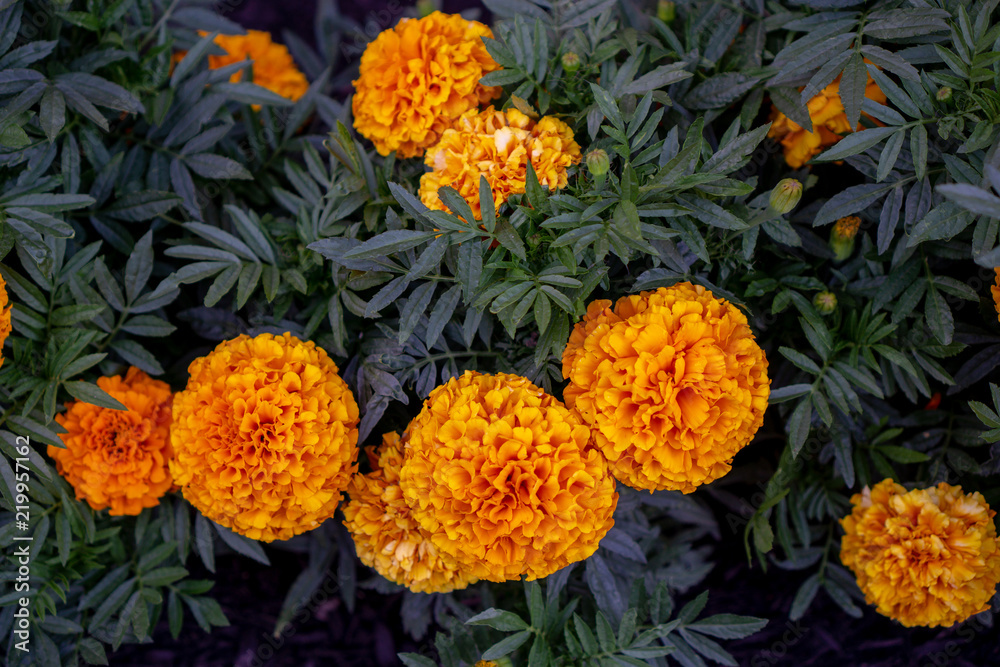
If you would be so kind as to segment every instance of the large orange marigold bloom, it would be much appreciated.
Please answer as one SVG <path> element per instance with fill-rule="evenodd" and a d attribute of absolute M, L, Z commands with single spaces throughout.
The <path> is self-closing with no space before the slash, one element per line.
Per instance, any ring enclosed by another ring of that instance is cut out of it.
<path fill-rule="evenodd" d="M 412 517 L 399 485 L 399 475 L 404 456 L 403 441 L 396 432 L 383 435 L 383 445 L 377 454 L 371 447 L 367 451 L 374 472 L 364 475 L 354 475 L 348 487 L 349 501 L 344 507 L 345 524 L 353 537 L 360 560 L 386 578 L 407 587 L 412 591 L 428 593 L 449 591 L 464 588 L 477 580 L 462 571 L 455 560 L 442 552 L 433 544 L 431 537 Z"/>
<path fill-rule="evenodd" d="M 3 364 L 3 346 L 6 339 L 11 332 L 11 307 L 8 303 L 8 297 L 6 289 L 6 284 L 1 274 L 0 276 L 0 368 Z"/>
<path fill-rule="evenodd" d="M 56 461 L 57 470 L 74 488 L 77 499 L 84 500 L 95 510 L 110 508 L 110 515 L 138 515 L 143 509 L 158 505 L 160 498 L 172 488 L 172 480 L 168 466 L 172 453 L 170 441 L 171 406 L 172 394 L 169 386 L 164 382 L 152 379 L 135 367 L 129 369 L 124 379 L 120 376 L 98 378 L 97 385 L 129 409 L 126 411 L 104 408 L 80 401 L 68 403 L 66 413 L 56 416 L 56 421 L 68 431 L 60 436 L 66 449 L 48 446 L 48 455 Z"/>
<path fill-rule="evenodd" d="M 333 515 L 351 475 L 356 471 L 358 406 L 332 359 L 312 342 L 302 342 L 288 333 L 280 336 L 265 333 L 253 338 L 244 335 L 219 344 L 210 354 L 191 362 L 187 387 L 174 398 L 172 440 L 176 455 L 170 467 L 187 500 L 208 518 L 247 537 L 268 542 L 311 530 Z"/>
<path fill-rule="evenodd" d="M 483 75 L 501 68 L 488 53 L 482 41 L 482 37 L 493 38 L 491 30 L 480 22 L 466 20 L 460 16 L 435 12 L 421 19 L 404 18 L 392 29 L 384 31 L 368 45 L 361 59 L 359 78 L 353 82 L 356 90 L 353 100 L 354 124 L 359 133 L 371 140 L 382 156 L 395 150 L 400 158 L 420 157 L 460 115 L 497 97 L 502 90 L 498 87 L 484 87 L 478 83 Z"/>
<path fill-rule="evenodd" d="M 449 186 L 457 190 L 470 205 L 477 219 L 481 218 L 479 190 L 481 176 L 485 176 L 492 190 L 496 210 L 512 195 L 525 192 L 528 160 L 532 164 L 541 185 L 553 190 L 565 187 L 568 181 L 567 168 L 581 161 L 581 152 L 568 125 L 549 115 L 536 122 L 515 108 L 497 112 L 492 106 L 480 112 L 469 111 L 450 129 L 445 131 L 440 142 L 427 151 L 424 162 L 433 169 L 421 177 L 419 193 L 422 202 L 431 210 L 445 210 L 444 205 L 437 194 L 440 187 Z"/>
<path fill-rule="evenodd" d="M 286 46 L 273 42 L 270 32 L 248 30 L 246 35 L 218 35 L 214 40 L 216 44 L 227 51 L 227 55 L 210 55 L 208 59 L 210 69 L 216 69 L 247 60 L 252 60 L 252 82 L 294 102 L 303 97 L 308 90 L 309 84 L 304 74 L 299 70 Z M 233 74 L 230 80 L 235 83 L 241 80 L 244 72 L 240 71 Z M 202 36 L 209 33 L 201 32 Z"/>
<path fill-rule="evenodd" d="M 614 522 L 612 517 L 618 496 L 605 459 L 591 444 L 589 430 L 574 412 L 522 377 L 505 374 L 487 375 L 469 371 L 432 391 L 423 408 L 408 428 L 410 436 L 399 481 L 412 515 L 442 552 L 450 555 L 473 577 L 501 582 L 525 575 L 531 580 L 544 577 L 571 563 L 590 557 Z"/>
<path fill-rule="evenodd" d="M 842 542 L 841 559 L 855 574 L 868 603 L 876 606 L 878 612 L 908 626 L 950 626 L 988 609 L 1000 576 L 1000 548 L 993 519 L 996 512 L 991 510 L 980 493 L 965 494 L 960 487 L 941 483 L 934 487 L 909 491 L 889 478 L 852 497 L 853 512 L 841 520 L 845 533 Z"/>
<path fill-rule="evenodd" d="M 567 405 L 576 409 L 593 430 L 595 442 L 609 460 L 615 477 L 633 488 L 651 490 L 668 489 L 689 492 L 728 473 L 734 455 L 748 443 L 762 423 L 769 396 L 768 364 L 764 353 L 756 343 L 743 312 L 700 286 L 682 282 L 671 287 L 620 298 L 612 312 L 609 301 L 594 302 L 572 333 L 563 358 L 563 374 L 570 382 L 563 394 Z"/>
<path fill-rule="evenodd" d="M 996 276 L 995 280 L 996 282 L 995 286 L 991 286 L 991 291 L 996 309 L 998 313 L 998 320 L 1000 320 L 1000 267 L 994 268 Z M 0 316 L 0 329 L 2 329 L 2 316 Z M 2 343 L 2 334 L 0 334 L 0 343 Z M 8 332 L 9 330 L 9 323 L 8 325 Z"/>
<path fill-rule="evenodd" d="M 810 100 L 807 106 L 814 130 L 810 133 L 773 107 L 771 116 L 772 124 L 767 136 L 779 139 L 783 147 L 786 163 L 791 167 L 796 169 L 801 167 L 813 157 L 839 141 L 844 134 L 854 131 L 848 124 L 846 113 L 839 94 L 840 76 Z M 886 103 L 886 97 L 869 74 L 865 93 L 865 97 L 881 104 Z M 861 131 L 864 127 L 859 124 L 856 130 Z"/>

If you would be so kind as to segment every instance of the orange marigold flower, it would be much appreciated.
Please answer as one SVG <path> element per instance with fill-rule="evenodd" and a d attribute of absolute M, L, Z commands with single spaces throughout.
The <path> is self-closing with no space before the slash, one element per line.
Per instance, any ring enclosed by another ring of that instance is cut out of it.
<path fill-rule="evenodd" d="M 995 272 L 996 276 L 995 280 L 996 282 L 995 286 L 991 286 L 991 291 L 996 309 L 998 313 L 998 320 L 1000 320 L 1000 267 L 995 267 Z M 0 316 L 0 330 L 2 330 L 2 316 Z M 2 342 L 2 333 L 0 333 L 0 342 Z M 8 326 L 8 332 L 9 330 L 9 324 Z"/>
<path fill-rule="evenodd" d="M 889 478 L 852 496 L 853 512 L 841 520 L 845 533 L 842 542 L 841 559 L 855 574 L 868 603 L 876 606 L 878 612 L 908 626 L 950 626 L 988 609 L 1000 576 L 1000 548 L 993 519 L 995 515 L 980 493 L 965 494 L 960 487 L 941 483 L 934 487 L 909 491 Z"/>
<path fill-rule="evenodd" d="M 432 543 L 431 537 L 412 517 L 399 485 L 399 475 L 403 462 L 403 440 L 409 439 L 406 433 L 402 441 L 397 433 L 384 434 L 381 448 L 377 454 L 372 447 L 367 450 L 373 469 L 368 475 L 354 475 L 348 487 L 349 500 L 344 507 L 345 525 L 352 534 L 360 560 L 386 578 L 407 587 L 414 592 L 446 592 L 464 588 L 477 580 L 462 571 L 454 559 L 443 553 Z"/>
<path fill-rule="evenodd" d="M 544 577 L 571 563 L 588 558 L 614 523 L 612 516 L 618 499 L 614 480 L 601 453 L 591 445 L 589 429 L 572 410 L 522 377 L 506 374 L 487 375 L 469 371 L 432 391 L 419 415 L 411 422 L 399 484 L 413 516 L 441 551 L 451 556 L 473 577 L 501 582 L 525 575 L 531 580 Z"/>
<path fill-rule="evenodd" d="M 668 489 L 689 492 L 728 473 L 734 455 L 748 443 L 762 423 L 769 396 L 768 363 L 741 311 L 700 286 L 684 283 L 619 299 L 612 313 L 603 301 L 592 307 L 574 330 L 564 356 L 563 374 L 570 382 L 563 394 L 568 406 L 575 408 L 592 428 L 595 442 L 611 463 L 613 475 L 633 488 L 651 490 Z"/>
<path fill-rule="evenodd" d="M 252 82 L 294 102 L 303 97 L 308 90 L 309 84 L 304 74 L 299 70 L 286 46 L 272 41 L 271 33 L 262 31 L 248 30 L 246 35 L 218 35 L 214 40 L 217 45 L 227 51 L 227 55 L 210 55 L 208 59 L 210 69 L 216 69 L 247 60 L 252 60 Z M 243 75 L 242 70 L 233 74 L 230 79 L 233 83 L 240 81 Z M 174 55 L 173 63 L 178 62 L 186 54 L 182 53 Z M 201 30 L 201 36 L 209 34 Z"/>
<path fill-rule="evenodd" d="M 208 518 L 247 537 L 268 542 L 311 530 L 333 515 L 351 476 L 356 470 L 359 407 L 326 351 L 287 333 L 280 336 L 265 333 L 253 338 L 244 335 L 219 344 L 214 351 L 190 364 L 188 386 L 174 398 L 172 440 L 176 455 L 170 468 L 186 499 Z"/>
<path fill-rule="evenodd" d="M 791 167 L 796 169 L 801 167 L 813 157 L 839 141 L 844 134 L 854 131 L 848 124 L 847 117 L 839 93 L 840 76 L 810 100 L 807 106 L 814 131 L 809 132 L 773 107 L 771 116 L 772 124 L 767 136 L 779 139 L 783 147 L 786 163 Z M 886 97 L 869 74 L 865 93 L 865 97 L 881 104 L 886 103 Z M 860 131 L 864 128 L 859 124 L 856 130 Z"/>
<path fill-rule="evenodd" d="M 353 101 L 354 124 L 359 133 L 371 140 L 382 156 L 395 150 L 400 158 L 420 157 L 426 148 L 436 143 L 446 129 L 465 112 L 499 96 L 500 87 L 484 87 L 478 83 L 483 75 L 501 68 L 486 51 L 482 37 L 493 38 L 491 30 L 481 23 L 456 15 L 434 12 L 420 19 L 404 18 L 392 29 L 384 31 L 368 45 L 361 59 L 359 78 L 353 82 L 356 92 Z"/>
<path fill-rule="evenodd" d="M 82 401 L 67 403 L 67 412 L 56 416 L 56 421 L 68 431 L 60 436 L 66 449 L 48 446 L 48 455 L 56 461 L 57 470 L 75 489 L 77 499 L 85 500 L 95 511 L 110 507 L 110 515 L 138 515 L 143 509 L 158 505 L 160 498 L 172 488 L 172 480 L 168 465 L 172 452 L 170 440 L 171 406 L 172 394 L 169 386 L 164 382 L 152 379 L 139 369 L 131 367 L 125 376 L 102 377 L 97 380 L 97 385 L 129 409 L 125 411 L 99 407 Z"/>
<path fill-rule="evenodd" d="M 512 195 L 524 193 L 529 158 L 541 185 L 553 190 L 565 187 L 568 179 L 567 168 L 581 161 L 581 151 L 569 126 L 554 117 L 546 116 L 536 122 L 515 108 L 497 112 L 492 106 L 480 112 L 473 110 L 466 113 L 456 122 L 454 127 L 445 131 L 440 142 L 427 151 L 424 162 L 433 169 L 421 177 L 419 193 L 422 202 L 431 210 L 445 210 L 444 205 L 437 194 L 440 187 L 449 186 L 457 190 L 470 205 L 476 218 L 481 219 L 479 193 L 480 177 L 485 176 L 491 188 L 496 210 Z"/>
<path fill-rule="evenodd" d="M 11 306 L 8 302 L 8 298 L 5 281 L 0 274 L 0 368 L 3 364 L 3 356 L 2 349 L 6 339 L 12 331 L 11 321 Z"/>

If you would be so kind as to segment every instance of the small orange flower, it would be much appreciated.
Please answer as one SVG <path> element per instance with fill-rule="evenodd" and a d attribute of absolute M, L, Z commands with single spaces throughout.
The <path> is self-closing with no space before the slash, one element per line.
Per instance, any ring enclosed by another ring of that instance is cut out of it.
<path fill-rule="evenodd" d="M 456 560 L 464 572 L 481 579 L 504 581 L 526 575 L 529 580 L 545 577 L 568 564 L 588 558 L 614 523 L 613 516 L 618 497 L 607 463 L 590 441 L 590 431 L 575 412 L 522 377 L 507 374 L 485 375 L 469 371 L 432 391 L 419 415 L 411 422 L 399 484 L 413 516 L 439 549 Z"/>
<path fill-rule="evenodd" d="M 129 409 L 125 411 L 103 408 L 80 401 L 68 403 L 66 413 L 56 416 L 56 421 L 69 432 L 60 435 L 66 449 L 50 446 L 47 450 L 49 456 L 56 461 L 58 471 L 74 488 L 77 499 L 86 500 L 95 511 L 110 507 L 110 515 L 138 515 L 142 509 L 158 505 L 160 498 L 171 489 L 172 480 L 168 466 L 172 453 L 169 434 L 171 419 L 171 390 L 165 382 L 152 379 L 135 367 L 129 369 L 124 379 L 119 376 L 98 378 L 97 385 Z"/>
<path fill-rule="evenodd" d="M 441 552 L 433 543 L 430 536 L 412 517 L 399 485 L 399 475 L 403 462 L 403 442 L 409 438 L 405 433 L 402 439 L 394 432 L 384 435 L 381 450 L 377 453 L 370 447 L 367 452 L 373 468 L 372 474 L 353 476 L 347 491 L 351 500 L 344 505 L 345 524 L 354 539 L 359 559 L 387 579 L 406 586 L 413 592 L 446 592 L 464 588 L 477 580 L 463 572 L 454 559 Z"/>
<path fill-rule="evenodd" d="M 965 494 L 960 487 L 941 483 L 934 487 L 909 491 L 889 478 L 852 496 L 853 512 L 841 520 L 845 533 L 842 542 L 841 559 L 855 574 L 868 603 L 874 605 L 879 613 L 894 619 L 906 626 L 947 627 L 988 609 L 1000 578 L 1000 552 L 993 518 L 997 512 L 991 510 L 980 493 Z"/>
<path fill-rule="evenodd" d="M 995 267 L 995 272 L 996 276 L 995 280 L 996 282 L 995 286 L 991 286 L 991 291 L 996 309 L 998 313 L 998 321 L 1000 321 L 1000 267 Z M 0 328 L 2 328 L 2 321 L 0 321 Z"/>
<path fill-rule="evenodd" d="M 472 110 L 464 114 L 451 129 L 445 131 L 440 142 L 426 151 L 425 163 L 433 169 L 421 177 L 419 193 L 422 202 L 431 210 L 445 210 L 437 191 L 444 186 L 454 187 L 469 204 L 476 218 L 481 219 L 479 192 L 481 176 L 485 176 L 493 192 L 495 211 L 512 195 L 525 192 L 528 160 L 534 169 L 541 185 L 553 190 L 565 187 L 568 181 L 567 168 L 581 161 L 581 152 L 568 125 L 549 115 L 536 122 L 515 108 L 497 112 L 492 106 L 480 112 Z"/>
<path fill-rule="evenodd" d="M 283 540 L 316 527 L 334 514 L 352 473 L 356 472 L 358 407 L 350 391 L 324 350 L 287 334 L 262 334 L 252 339 L 245 335 L 219 344 L 214 351 L 190 364 L 188 386 L 174 398 L 172 440 L 176 455 L 170 468 L 186 499 L 208 518 L 249 538 L 265 541 Z"/>
<path fill-rule="evenodd" d="M 833 233 L 838 239 L 845 240 L 853 240 L 860 226 L 861 221 L 859 217 L 855 216 L 848 216 L 837 220 L 833 228 Z"/>
<path fill-rule="evenodd" d="M 2 367 L 4 359 L 3 356 L 3 346 L 6 339 L 12 331 L 11 320 L 11 305 L 9 305 L 5 282 L 2 275 L 0 275 L 0 367 Z"/>
<path fill-rule="evenodd" d="M 610 462 L 614 476 L 635 489 L 670 489 L 689 493 L 729 472 L 734 455 L 749 443 L 762 423 L 769 396 L 768 364 L 763 352 L 756 343 L 743 312 L 700 286 L 682 282 L 671 287 L 621 298 L 611 312 L 608 301 L 594 302 L 572 333 L 563 358 L 563 375 L 570 381 L 563 394 L 568 406 L 575 408 L 592 429 L 595 442 Z"/>
<path fill-rule="evenodd" d="M 854 131 L 848 124 L 846 114 L 839 93 L 840 76 L 810 100 L 807 106 L 813 126 L 813 131 L 809 132 L 773 107 L 771 117 L 773 123 L 768 133 L 769 137 L 779 139 L 783 147 L 786 163 L 794 169 L 800 168 L 813 157 L 839 141 L 844 134 Z M 882 104 L 886 103 L 886 97 L 869 75 L 865 93 L 867 98 Z M 860 131 L 864 128 L 859 124 L 855 131 Z"/>
<path fill-rule="evenodd" d="M 393 29 L 384 31 L 368 45 L 361 59 L 359 78 L 353 82 L 356 90 L 353 102 L 355 128 L 373 143 L 382 156 L 395 150 L 400 158 L 421 157 L 426 148 L 436 143 L 446 129 L 465 112 L 497 97 L 502 90 L 498 87 L 484 87 L 478 83 L 484 75 L 500 68 L 486 50 L 481 38 L 493 38 L 491 30 L 480 22 L 466 20 L 460 16 L 434 12 L 420 19 L 403 18 Z"/>
<path fill-rule="evenodd" d="M 208 59 L 210 69 L 216 69 L 247 60 L 252 60 L 252 82 L 294 102 L 303 97 L 308 90 L 309 84 L 304 74 L 299 70 L 286 46 L 272 41 L 272 36 L 268 32 L 248 30 L 246 35 L 218 35 L 214 40 L 217 45 L 227 51 L 227 55 L 210 55 Z M 172 67 L 185 56 L 187 52 L 177 52 L 172 57 Z M 243 75 L 242 69 L 231 76 L 230 81 L 239 82 Z M 200 31 L 201 36 L 206 36 L 208 32 Z"/>

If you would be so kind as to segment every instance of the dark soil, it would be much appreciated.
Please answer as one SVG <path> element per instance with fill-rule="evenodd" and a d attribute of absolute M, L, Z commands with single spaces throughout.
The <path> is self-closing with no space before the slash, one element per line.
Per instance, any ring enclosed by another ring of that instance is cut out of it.
<path fill-rule="evenodd" d="M 216 587 L 209 593 L 219 600 L 232 626 L 214 629 L 210 636 L 199 629 L 188 615 L 182 635 L 173 641 L 164 620 L 158 625 L 151 644 L 126 646 L 110 658 L 115 667 L 386 667 L 399 665 L 396 652 L 414 652 L 434 657 L 432 636 L 417 642 L 403 632 L 400 621 L 401 595 L 386 596 L 359 588 L 355 610 L 350 611 L 339 597 L 319 593 L 278 641 L 271 636 L 285 594 L 307 557 L 269 549 L 271 568 L 240 557 L 222 557 L 217 562 Z M 866 608 L 862 619 L 850 619 L 821 591 L 806 616 L 796 623 L 786 618 L 794 593 L 808 573 L 790 573 L 771 568 L 766 575 L 757 567 L 749 570 L 741 548 L 723 548 L 716 553 L 718 564 L 703 586 L 711 591 L 706 614 L 728 613 L 766 617 L 770 622 L 762 632 L 744 640 L 725 642 L 741 667 L 793 666 L 802 667 L 986 667 L 1000 664 L 1000 643 L 994 630 L 974 621 L 948 630 L 906 629 Z M 188 566 L 198 562 L 193 555 Z"/>

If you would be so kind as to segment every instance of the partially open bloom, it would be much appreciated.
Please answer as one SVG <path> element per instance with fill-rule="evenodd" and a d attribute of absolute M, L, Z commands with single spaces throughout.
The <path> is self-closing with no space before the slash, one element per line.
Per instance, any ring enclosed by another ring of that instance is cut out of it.
<path fill-rule="evenodd" d="M 470 204 L 476 218 L 481 219 L 479 189 L 481 176 L 485 176 L 493 194 L 496 210 L 512 195 L 524 193 L 529 159 L 541 185 L 553 190 L 565 187 L 568 181 L 567 168 L 581 160 L 581 152 L 570 127 L 551 115 L 536 121 L 514 108 L 497 112 L 492 106 L 480 112 L 473 110 L 463 115 L 451 129 L 445 131 L 440 142 L 427 151 L 424 162 L 433 169 L 421 177 L 419 193 L 422 202 L 433 211 L 446 209 L 437 194 L 440 187 L 451 186 Z"/>
<path fill-rule="evenodd" d="M 991 286 L 991 291 L 996 309 L 998 313 L 998 320 L 1000 320 L 1000 267 L 995 267 L 995 272 L 996 276 L 995 280 L 996 282 L 995 286 Z M 0 316 L 0 330 L 2 330 L 2 316 Z M 2 338 L 0 338 L 0 342 L 2 342 Z M 0 336 L 4 335 L 1 332 Z M 9 324 L 8 329 L 9 331 Z"/>
<path fill-rule="evenodd" d="M 75 490 L 77 499 L 84 500 L 95 510 L 110 508 L 110 515 L 138 515 L 143 509 L 158 505 L 160 497 L 170 490 L 172 483 L 168 463 L 172 455 L 170 440 L 171 406 L 172 394 L 169 386 L 164 382 L 152 379 L 139 369 L 132 367 L 125 376 L 102 377 L 97 380 L 97 386 L 127 407 L 127 411 L 104 408 L 80 401 L 68 403 L 66 413 L 56 416 L 56 421 L 68 431 L 60 436 L 66 449 L 49 446 L 46 452 L 56 463 L 58 471 Z"/>
<path fill-rule="evenodd" d="M 582 322 L 573 331 L 563 357 L 563 374 L 570 382 L 563 394 L 568 406 L 573 407 L 592 428 L 595 441 L 610 462 L 614 476 L 636 489 L 673 489 L 687 493 L 726 474 L 736 453 L 748 444 L 762 423 L 769 396 L 768 364 L 741 311 L 700 286 L 684 283 L 619 299 L 612 312 L 609 301 L 593 302 Z"/>
<path fill-rule="evenodd" d="M 853 512 L 840 521 L 846 533 L 842 540 L 841 559 L 855 574 L 868 603 L 876 606 L 878 612 L 908 626 L 950 626 L 988 609 L 1000 576 L 1000 552 L 993 518 L 997 512 L 991 510 L 980 493 L 965 494 L 960 487 L 941 483 L 934 487 L 909 491 L 889 478 L 852 496 Z"/>
<path fill-rule="evenodd" d="M 835 260 L 842 261 L 850 257 L 854 250 L 855 238 L 860 227 L 861 219 L 855 215 L 838 219 L 831 229 L 830 238 L 830 247 L 834 252 Z"/>
<path fill-rule="evenodd" d="M 366 475 L 354 475 L 348 487 L 349 500 L 343 508 L 345 523 L 354 540 L 359 558 L 366 565 L 372 567 L 385 578 L 408 587 L 411 591 L 428 593 L 445 592 L 463 588 L 477 580 L 463 572 L 454 559 L 440 551 L 433 543 L 430 536 L 412 517 L 399 485 L 399 475 L 403 460 L 403 442 L 397 433 L 393 432 L 383 435 L 383 445 L 377 453 L 370 448 L 367 452 L 374 471 Z"/>
<path fill-rule="evenodd" d="M 350 478 L 356 470 L 358 406 L 332 359 L 312 342 L 303 342 L 287 333 L 281 336 L 262 334 L 252 339 L 245 335 L 219 344 L 211 353 L 192 362 L 187 387 L 174 398 L 172 440 L 176 456 L 170 466 L 177 484 L 181 486 L 185 498 L 208 518 L 250 538 L 270 542 L 311 530 L 333 515 Z"/>
<path fill-rule="evenodd" d="M 606 461 L 591 443 L 589 429 L 572 410 L 522 377 L 506 374 L 486 375 L 469 371 L 432 391 L 419 415 L 411 422 L 399 484 L 415 518 L 432 536 L 434 544 L 475 577 L 499 582 L 527 575 L 529 580 L 545 577 L 570 563 L 589 558 L 614 522 L 612 517 L 618 498 Z"/>
<path fill-rule="evenodd" d="M 0 276 L 0 368 L 3 364 L 3 346 L 6 339 L 11 332 L 11 307 L 8 303 L 8 297 L 6 289 L 6 284 L 1 274 Z"/>
<path fill-rule="evenodd" d="M 216 69 L 247 60 L 252 60 L 252 82 L 294 102 L 304 96 L 310 86 L 304 74 L 299 70 L 286 46 L 273 42 L 270 32 L 248 30 L 246 35 L 218 35 L 215 39 L 215 43 L 227 51 L 227 55 L 210 55 L 208 59 L 210 69 Z M 243 72 L 239 71 L 231 76 L 230 81 L 235 82 L 242 80 Z M 202 32 L 202 36 L 208 33 Z"/>
<path fill-rule="evenodd" d="M 359 78 L 353 82 L 356 90 L 353 100 L 354 124 L 359 133 L 371 140 L 382 156 L 394 151 L 402 158 L 422 156 L 426 148 L 437 142 L 445 130 L 466 111 L 476 108 L 501 94 L 500 87 L 484 87 L 478 83 L 484 75 L 500 68 L 486 50 L 481 38 L 493 38 L 491 30 L 481 23 L 467 20 L 460 16 L 435 12 L 420 19 L 403 18 L 393 29 L 384 31 L 368 45 L 361 59 Z"/>
<path fill-rule="evenodd" d="M 840 76 L 809 101 L 807 106 L 814 131 L 809 132 L 774 108 L 771 115 L 772 125 L 767 136 L 779 139 L 783 147 L 786 163 L 791 167 L 796 169 L 801 167 L 813 157 L 839 141 L 844 134 L 854 131 L 849 125 L 839 92 Z M 886 103 L 886 97 L 869 75 L 865 95 L 869 99 L 882 104 Z M 864 128 L 859 124 L 856 130 L 860 131 Z"/>

